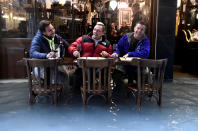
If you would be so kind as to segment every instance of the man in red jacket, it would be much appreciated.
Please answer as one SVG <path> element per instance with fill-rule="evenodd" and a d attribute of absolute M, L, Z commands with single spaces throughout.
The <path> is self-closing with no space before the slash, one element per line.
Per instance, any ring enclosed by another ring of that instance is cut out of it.
<path fill-rule="evenodd" d="M 112 53 L 112 47 L 108 40 L 104 38 L 105 31 L 105 27 L 103 23 L 98 21 L 94 28 L 92 32 L 86 35 L 84 35 L 76 39 L 76 41 L 71 44 L 68 49 L 69 53 L 75 57 L 110 57 L 110 56 Z"/>
<path fill-rule="evenodd" d="M 84 35 L 76 39 L 76 41 L 71 44 L 68 49 L 68 52 L 72 55 L 77 58 L 80 57 L 110 57 L 112 53 L 112 47 L 108 40 L 104 38 L 105 31 L 105 27 L 103 23 L 101 22 L 97 22 L 92 32 L 86 35 Z M 79 91 L 80 91 L 79 89 L 82 83 L 82 73 L 81 69 L 78 68 L 74 73 L 72 77 L 72 82 L 73 88 Z M 78 81 L 80 82 L 75 82 Z"/>

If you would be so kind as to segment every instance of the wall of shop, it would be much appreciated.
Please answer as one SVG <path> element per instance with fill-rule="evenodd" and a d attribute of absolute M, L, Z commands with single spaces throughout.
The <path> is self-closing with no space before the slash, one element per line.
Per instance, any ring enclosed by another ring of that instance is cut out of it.
<path fill-rule="evenodd" d="M 175 0 L 159 0 L 159 10 L 157 30 L 157 40 L 156 51 L 156 55 L 157 59 L 164 58 L 168 58 L 168 62 L 165 75 L 165 79 L 171 81 L 173 78 L 173 72 L 174 58 L 174 54 L 175 36 L 175 25 L 177 1 Z"/>

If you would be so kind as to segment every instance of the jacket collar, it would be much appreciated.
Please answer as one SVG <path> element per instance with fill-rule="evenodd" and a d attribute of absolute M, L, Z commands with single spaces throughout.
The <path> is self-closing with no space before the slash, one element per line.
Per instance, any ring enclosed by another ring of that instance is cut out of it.
<path fill-rule="evenodd" d="M 53 38 L 45 35 L 43 34 L 42 33 L 43 36 L 50 40 L 54 39 Z"/>
<path fill-rule="evenodd" d="M 127 33 L 127 35 L 129 43 L 130 43 L 132 35 L 135 33 L 133 32 L 129 32 L 131 33 Z M 139 41 L 138 43 L 145 39 L 147 36 L 145 34 Z"/>
<path fill-rule="evenodd" d="M 39 29 L 37 32 L 38 36 L 42 36 L 44 39 L 43 35 L 44 36 L 51 40 L 53 38 L 48 36 L 47 36 L 43 34 L 42 33 Z"/>

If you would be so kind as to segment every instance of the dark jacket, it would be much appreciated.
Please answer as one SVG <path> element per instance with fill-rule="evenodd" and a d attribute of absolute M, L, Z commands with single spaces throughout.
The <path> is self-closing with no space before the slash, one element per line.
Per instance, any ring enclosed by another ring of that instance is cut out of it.
<path fill-rule="evenodd" d="M 149 57 L 150 49 L 150 42 L 147 36 L 144 36 L 138 43 L 135 49 L 135 51 L 131 52 L 128 51 L 129 49 L 131 38 L 131 36 L 134 34 L 132 33 L 128 33 L 126 34 L 119 40 L 117 48 L 115 52 L 117 53 L 119 57 L 121 57 L 128 53 L 129 57 L 136 57 L 147 58 Z"/>
<path fill-rule="evenodd" d="M 48 42 L 42 35 L 41 31 L 39 29 L 38 31 L 33 39 L 31 43 L 30 52 L 30 58 L 34 58 L 45 59 L 47 54 L 50 52 L 51 52 L 51 50 Z M 60 39 L 62 39 L 61 37 L 56 34 L 54 39 L 55 47 L 59 47 L 58 46 L 60 43 Z M 67 48 L 69 44 L 70 43 L 68 43 L 64 40 L 63 42 L 66 49 L 67 52 Z"/>
<path fill-rule="evenodd" d="M 103 51 L 107 51 L 105 52 L 109 53 L 109 58 L 112 53 L 112 47 L 110 43 L 103 37 L 101 42 L 100 40 L 95 48 L 95 43 L 93 39 L 91 38 L 92 34 L 91 32 L 90 34 L 81 36 L 82 37 L 77 38 L 77 40 L 70 45 L 68 49 L 68 51 L 72 56 L 74 51 L 79 51 L 82 57 L 101 57 L 100 53 Z"/>

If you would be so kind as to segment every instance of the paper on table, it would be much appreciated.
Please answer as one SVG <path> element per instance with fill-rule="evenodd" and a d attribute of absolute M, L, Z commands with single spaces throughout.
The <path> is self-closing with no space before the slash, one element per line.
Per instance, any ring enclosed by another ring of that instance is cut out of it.
<path fill-rule="evenodd" d="M 129 57 L 125 58 L 123 57 L 119 57 L 121 61 L 132 61 L 134 59 L 141 59 L 138 57 Z"/>
<path fill-rule="evenodd" d="M 106 58 L 100 57 L 81 57 L 77 59 L 82 59 L 95 60 L 102 60 Z"/>

